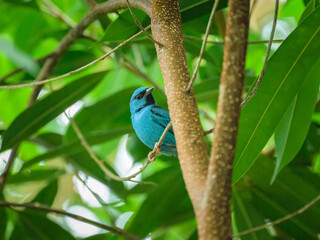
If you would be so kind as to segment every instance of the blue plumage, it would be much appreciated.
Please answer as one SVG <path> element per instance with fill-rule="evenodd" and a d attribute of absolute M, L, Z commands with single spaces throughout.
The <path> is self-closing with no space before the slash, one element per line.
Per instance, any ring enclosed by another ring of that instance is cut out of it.
<path fill-rule="evenodd" d="M 133 94 L 130 101 L 130 107 L 132 123 L 134 129 L 137 135 L 142 142 L 150 148 L 153 149 L 155 145 L 159 140 L 164 130 L 169 122 L 171 122 L 169 112 L 160 107 L 156 105 L 156 102 L 154 98 L 151 93 L 154 88 L 141 87 L 136 90 Z M 166 135 L 166 136 L 161 147 L 160 152 L 166 155 L 173 156 L 177 156 L 176 143 L 172 126 Z"/>

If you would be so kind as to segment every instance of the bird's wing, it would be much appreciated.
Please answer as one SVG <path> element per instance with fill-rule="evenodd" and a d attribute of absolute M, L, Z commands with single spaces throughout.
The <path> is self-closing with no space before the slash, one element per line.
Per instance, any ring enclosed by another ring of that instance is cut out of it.
<path fill-rule="evenodd" d="M 163 127 L 163 131 L 164 130 L 171 120 L 170 117 L 169 112 L 160 107 L 156 106 L 155 106 L 151 108 L 152 118 L 153 121 L 162 127 Z M 173 139 L 173 142 L 171 143 L 175 143 L 174 137 L 174 133 L 172 127 L 171 127 L 168 132 L 168 137 L 169 135 L 170 139 Z"/>

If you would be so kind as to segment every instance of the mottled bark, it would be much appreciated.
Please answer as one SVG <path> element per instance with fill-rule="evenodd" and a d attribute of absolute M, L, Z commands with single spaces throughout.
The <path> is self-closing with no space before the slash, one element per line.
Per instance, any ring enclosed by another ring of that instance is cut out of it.
<path fill-rule="evenodd" d="M 229 0 L 230 9 L 227 24 L 224 53 L 223 71 L 221 81 L 217 117 L 215 128 L 215 137 L 212 148 L 210 163 L 209 164 L 204 141 L 202 128 L 200 123 L 196 101 L 192 89 L 189 94 L 185 90 L 190 80 L 183 42 L 178 0 L 152 0 L 152 31 L 155 38 L 165 46 L 161 48 L 156 47 L 165 86 L 169 109 L 176 138 L 180 163 L 187 189 L 194 207 L 198 224 L 199 239 L 215 239 L 223 240 L 232 239 L 230 204 L 232 171 L 240 111 L 241 96 L 243 87 L 247 37 L 248 29 L 249 0 Z"/>
<path fill-rule="evenodd" d="M 247 42 L 248 28 L 249 0 L 229 0 L 229 12 L 228 16 L 224 50 L 223 69 L 221 79 L 218 103 L 217 116 L 214 132 L 214 137 L 209 166 L 207 182 L 202 208 L 203 214 L 200 219 L 198 231 L 201 239 L 210 239 L 221 240 L 232 239 L 231 216 L 230 209 L 231 187 L 232 174 L 238 128 L 238 121 L 240 114 L 240 108 L 245 72 L 245 63 Z"/>
<path fill-rule="evenodd" d="M 152 0 L 152 32 L 155 39 L 165 45 L 160 48 L 156 46 L 161 69 L 165 85 L 165 89 L 167 97 L 169 110 L 176 139 L 180 163 L 185 183 L 197 216 L 204 189 L 207 173 L 208 159 L 203 132 L 199 117 L 198 109 L 192 88 L 190 92 L 185 91 L 190 80 L 190 75 L 187 64 L 183 40 L 179 7 L 177 0 Z"/>

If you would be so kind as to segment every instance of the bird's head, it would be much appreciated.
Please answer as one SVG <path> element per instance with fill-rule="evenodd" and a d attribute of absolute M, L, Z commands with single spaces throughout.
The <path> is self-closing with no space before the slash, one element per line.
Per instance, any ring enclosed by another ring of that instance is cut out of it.
<path fill-rule="evenodd" d="M 135 91 L 132 96 L 130 102 L 130 108 L 131 114 L 133 114 L 138 112 L 148 105 L 152 105 L 156 104 L 154 97 L 152 96 L 152 92 L 154 88 L 141 87 L 136 90 Z"/>

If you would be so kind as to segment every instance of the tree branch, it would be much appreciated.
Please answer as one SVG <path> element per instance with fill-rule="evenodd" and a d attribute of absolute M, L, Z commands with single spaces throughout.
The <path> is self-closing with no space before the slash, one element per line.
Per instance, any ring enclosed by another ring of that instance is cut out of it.
<path fill-rule="evenodd" d="M 203 196 L 202 206 L 202 215 L 200 220 L 198 229 L 200 238 L 203 239 L 227 240 L 232 239 L 231 214 L 230 211 L 231 185 L 233 164 L 238 128 L 238 121 L 240 113 L 240 106 L 243 87 L 244 83 L 245 65 L 248 31 L 249 0 L 230 0 L 224 49 L 223 69 L 221 78 L 216 121 L 214 131 L 214 139 L 212 147 L 205 192 Z"/>
<path fill-rule="evenodd" d="M 52 208 L 48 206 L 42 205 L 38 203 L 33 204 L 29 203 L 16 203 L 10 202 L 0 201 L 0 207 L 5 207 L 9 208 L 14 207 L 21 207 L 34 210 L 39 211 L 50 213 L 53 213 L 59 215 L 67 216 L 79 221 L 87 223 L 100 228 L 111 232 L 131 240 L 142 240 L 142 239 L 134 235 L 127 232 L 120 228 L 116 227 L 112 227 L 89 219 L 76 214 L 71 213 L 66 211 Z"/>
<path fill-rule="evenodd" d="M 157 41 L 150 35 L 148 33 L 144 28 L 139 21 L 131 8 L 129 1 L 130 0 L 126 0 L 127 5 L 130 12 L 136 24 L 140 29 L 149 39 L 160 47 L 163 47 L 163 44 Z"/>
<path fill-rule="evenodd" d="M 201 38 L 187 35 L 183 35 L 184 39 L 190 40 L 201 41 L 202 43 L 203 39 Z M 270 40 L 262 40 L 258 41 L 248 41 L 247 44 L 264 44 L 269 43 Z M 224 45 L 224 41 L 217 41 L 207 40 L 207 43 L 210 43 L 220 45 Z M 274 40 L 271 42 L 276 43 L 281 43 L 285 40 L 283 39 L 276 39 L 278 40 Z"/>
<path fill-rule="evenodd" d="M 161 146 L 163 142 L 166 135 L 170 129 L 172 125 L 171 120 L 167 125 L 162 134 L 159 140 L 156 144 L 156 145 L 153 150 L 149 153 L 148 158 L 148 160 L 152 162 L 152 161 L 156 160 L 154 158 L 156 154 L 157 150 L 157 149 L 161 149 Z"/>
<path fill-rule="evenodd" d="M 271 50 L 271 48 L 275 31 L 277 22 L 278 9 L 279 5 L 279 0 L 276 0 L 275 3 L 275 10 L 274 15 L 273 24 L 271 32 L 270 37 L 268 44 L 266 56 L 265 58 L 263 67 L 260 73 L 257 81 L 256 84 L 250 93 L 247 97 L 241 104 L 241 108 L 243 108 L 251 99 L 256 93 L 258 88 L 260 85 L 266 69 L 267 65 L 267 64 Z"/>
<path fill-rule="evenodd" d="M 202 198 L 202 193 L 204 189 L 207 172 L 208 157 L 204 140 L 203 132 L 199 117 L 199 113 L 194 94 L 193 89 L 188 93 L 185 90 L 190 80 L 190 75 L 187 64 L 183 40 L 179 7 L 178 0 L 152 0 L 152 24 L 151 22 L 153 36 L 156 40 L 164 44 L 164 47 L 160 48 L 156 45 L 157 53 L 165 85 L 165 89 L 167 97 L 170 115 L 175 135 L 181 168 L 186 186 L 197 216 L 199 216 L 200 202 Z"/>

